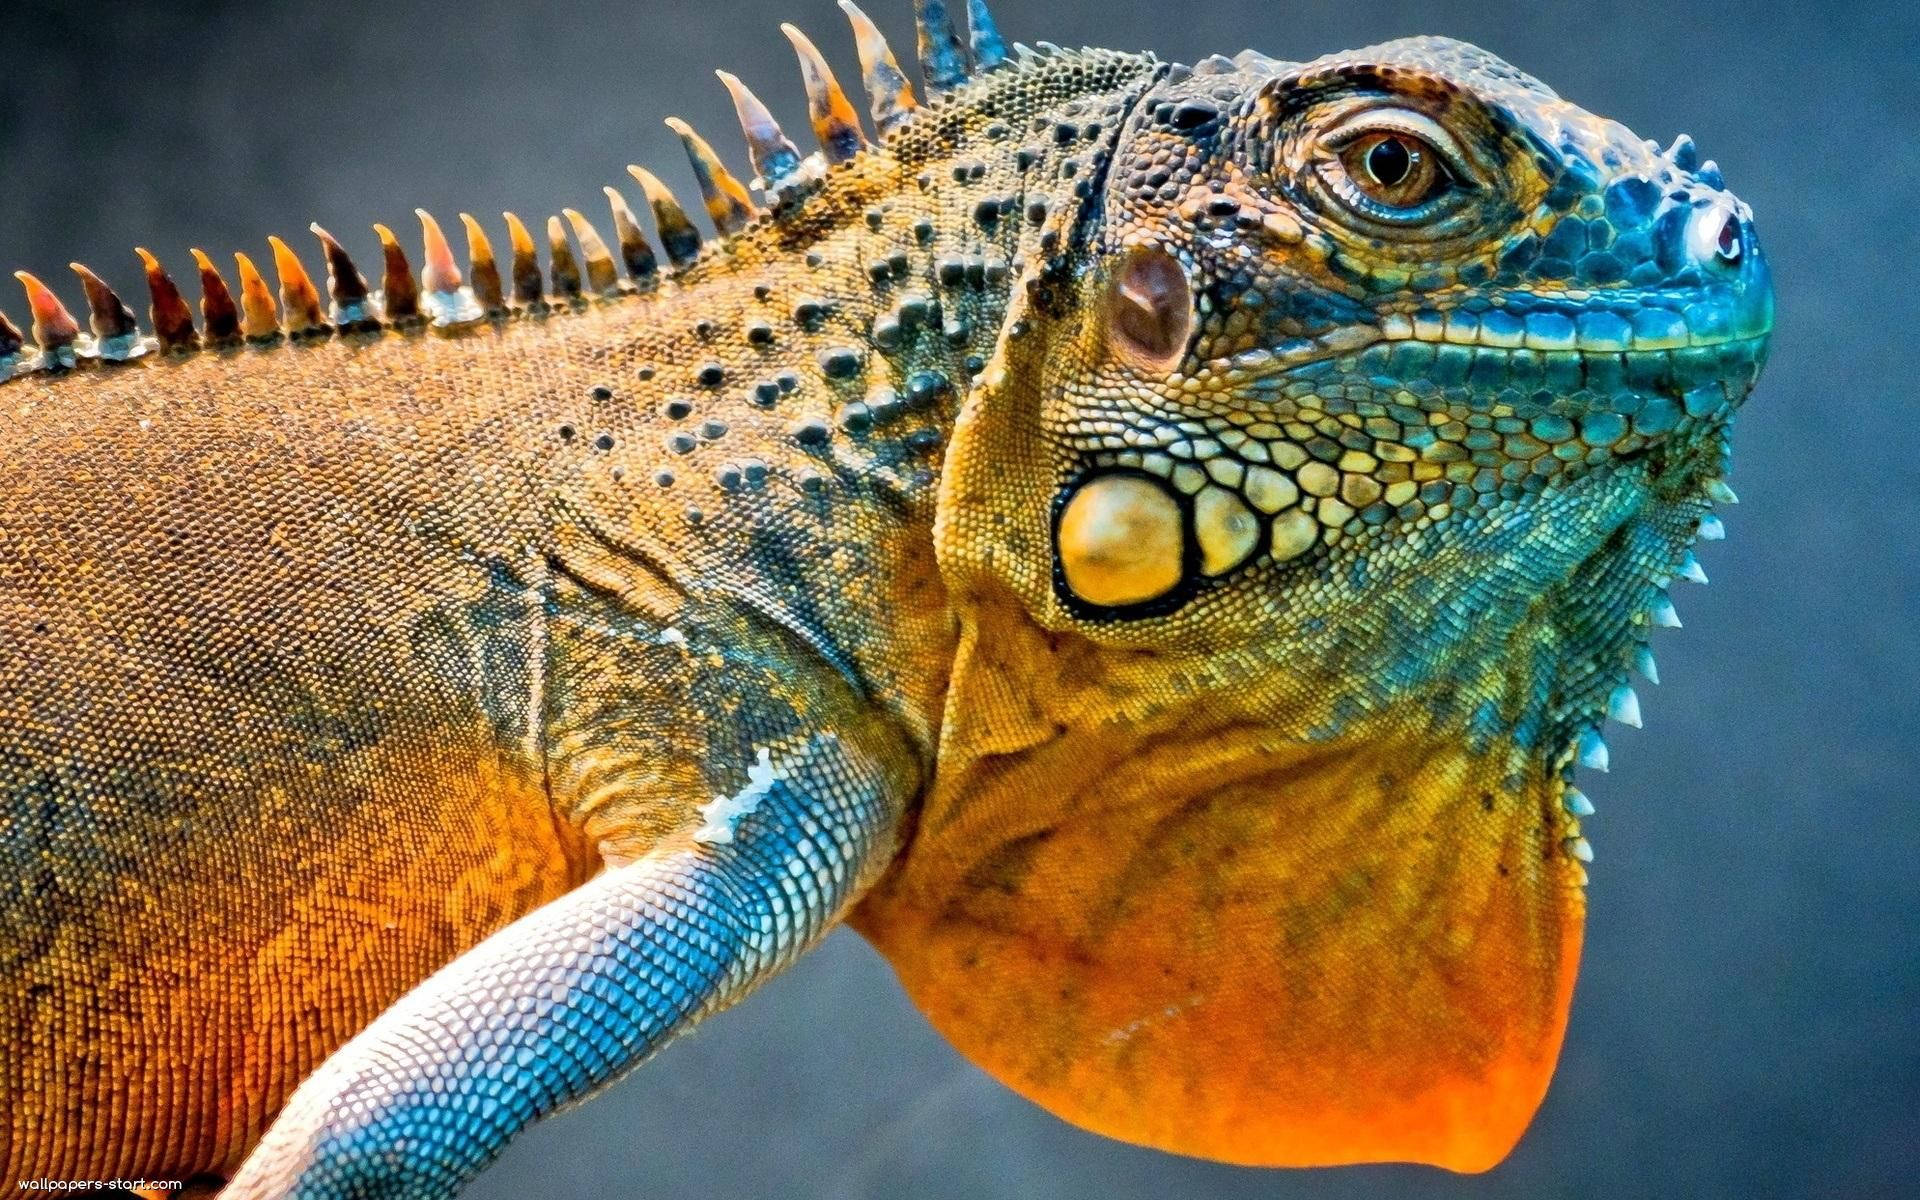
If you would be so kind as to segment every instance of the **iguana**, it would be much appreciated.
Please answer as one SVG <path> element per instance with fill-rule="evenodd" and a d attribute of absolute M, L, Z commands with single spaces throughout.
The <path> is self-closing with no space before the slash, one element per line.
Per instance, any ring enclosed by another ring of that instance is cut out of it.
<path fill-rule="evenodd" d="M 1478 1172 L 1503 1158 L 1543 1097 L 1562 1035 L 1580 947 L 1587 844 L 1575 767 L 1605 767 L 1603 719 L 1639 720 L 1628 669 L 1653 674 L 1649 628 L 1676 623 L 1665 585 L 1700 573 L 1690 543 L 1719 536 L 1730 421 L 1764 363 L 1773 299 L 1748 212 L 1684 137 L 1663 152 L 1472 45 L 1420 37 L 1300 63 L 1246 53 L 1181 67 L 1144 54 L 1006 46 L 977 0 L 964 44 L 941 0 L 918 0 L 920 93 L 867 17 L 845 0 L 871 105 L 868 130 L 816 47 L 792 27 L 820 150 L 802 154 L 743 82 L 727 75 L 757 176 L 750 190 L 678 122 L 715 234 L 708 237 L 654 175 L 634 167 L 658 243 L 611 188 L 612 247 L 578 211 L 547 222 L 544 272 L 529 228 L 508 215 L 508 255 L 467 215 L 465 270 L 426 213 L 421 273 L 384 226 L 378 289 L 323 229 L 328 298 L 277 239 L 278 294 L 237 254 L 238 296 L 198 250 L 201 320 L 150 253 L 151 331 L 84 266 L 89 332 L 30 275 L 31 339 L 0 322 L 0 702 L 0 1160 L 5 1187 L 36 1179 L 194 1179 L 228 1197 L 450 1196 L 527 1124 L 602 1087 L 848 920 L 875 943 L 940 1032 L 1006 1085 L 1089 1130 L 1181 1153 L 1268 1166 L 1407 1160 Z"/>

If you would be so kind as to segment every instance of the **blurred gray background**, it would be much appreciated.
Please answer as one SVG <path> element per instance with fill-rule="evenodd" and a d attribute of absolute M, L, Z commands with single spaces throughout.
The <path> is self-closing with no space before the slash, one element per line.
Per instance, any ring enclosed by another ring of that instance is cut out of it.
<path fill-rule="evenodd" d="M 1612 776 L 1588 781 L 1599 809 L 1586 957 L 1560 1072 L 1537 1123 L 1508 1162 L 1483 1178 L 1409 1167 L 1266 1173 L 1181 1160 L 1078 1133 L 1001 1089 L 949 1051 L 906 1003 L 883 962 L 848 934 L 600 1099 L 525 1135 L 471 1193 L 478 1197 L 1060 1197 L 1863 1197 L 1920 1195 L 1920 838 L 1915 832 L 1920 474 L 1916 287 L 1920 6 L 1885 0 L 1763 4 L 1509 0 L 997 0 L 1009 37 L 1138 49 L 1186 60 L 1246 46 L 1295 58 L 1411 33 L 1447 33 L 1486 45 L 1577 101 L 1662 141 L 1690 131 L 1754 209 L 1779 285 L 1775 362 L 1741 419 L 1730 539 L 1701 553 L 1714 585 L 1676 595 L 1688 629 L 1659 638 L 1663 686 L 1642 689 L 1649 728 L 1617 733 Z M 737 0 L 700 6 L 639 0 L 312 3 L 0 0 L 0 266 L 31 268 L 79 302 L 66 262 L 83 259 L 145 304 L 131 247 L 150 246 L 186 280 L 189 245 L 264 253 L 267 233 L 286 235 L 320 269 L 304 227 L 317 219 L 377 264 L 370 220 L 412 229 L 411 208 L 541 216 L 568 204 L 599 212 L 599 188 L 637 160 L 691 187 L 663 115 L 686 115 L 737 163 L 742 156 L 713 66 L 740 72 L 796 131 L 806 129 L 797 74 L 777 22 L 801 23 L 852 79 L 851 39 L 830 0 Z M 909 0 L 870 0 L 870 12 L 905 46 Z M 20 320 L 25 306 L 5 279 L 0 304 Z"/>

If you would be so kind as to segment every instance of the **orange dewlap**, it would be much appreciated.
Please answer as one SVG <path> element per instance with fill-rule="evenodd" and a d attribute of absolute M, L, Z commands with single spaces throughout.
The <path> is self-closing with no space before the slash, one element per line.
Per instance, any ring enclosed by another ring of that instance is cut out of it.
<path fill-rule="evenodd" d="M 919 1007 L 956 1046 L 994 1076 L 1062 1118 L 1108 1136 L 1184 1154 L 1259 1166 L 1414 1160 L 1467 1172 L 1491 1168 L 1513 1147 L 1545 1093 L 1563 1034 L 1579 952 L 1583 904 L 1572 863 L 1551 852 L 1563 822 L 1544 778 L 1513 795 L 1476 781 L 1490 766 L 1448 744 L 1406 737 L 1327 746 L 1265 745 L 1260 731 L 1231 731 L 1200 747 L 1169 740 L 1111 753 L 1079 739 L 975 764 L 967 808 L 942 805 L 962 785 L 943 783 L 904 862 L 856 915 L 856 924 L 885 952 Z"/>

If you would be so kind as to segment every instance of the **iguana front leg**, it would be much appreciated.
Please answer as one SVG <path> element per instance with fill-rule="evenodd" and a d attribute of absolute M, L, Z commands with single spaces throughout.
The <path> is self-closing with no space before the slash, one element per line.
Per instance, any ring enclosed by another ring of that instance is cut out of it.
<path fill-rule="evenodd" d="M 883 867 L 894 845 L 897 817 L 911 783 L 873 728 L 821 731 L 764 749 L 741 789 L 701 806 L 696 825 L 510 925 L 439 971 L 331 1057 L 297 1092 L 223 1195 L 231 1200 L 286 1196 L 310 1200 L 451 1196 L 496 1156 L 514 1134 L 549 1112 L 587 1095 L 635 1066 L 692 1022 L 737 1000 L 818 938 Z"/>

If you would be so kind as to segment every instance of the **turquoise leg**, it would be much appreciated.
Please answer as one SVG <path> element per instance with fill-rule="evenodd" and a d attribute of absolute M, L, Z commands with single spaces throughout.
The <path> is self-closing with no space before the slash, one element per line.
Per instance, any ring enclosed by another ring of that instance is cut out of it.
<path fill-rule="evenodd" d="M 337 1052 L 303 1084 L 223 1195 L 223 1200 L 288 1196 L 304 1200 L 448 1197 L 479 1172 L 520 1129 L 633 1069 L 679 1030 L 740 997 L 820 937 L 886 864 L 901 802 L 883 768 L 831 733 L 788 749 L 769 748 L 738 793 L 701 806 L 697 825 L 637 862 L 617 867 L 502 930 L 435 974 Z"/>

